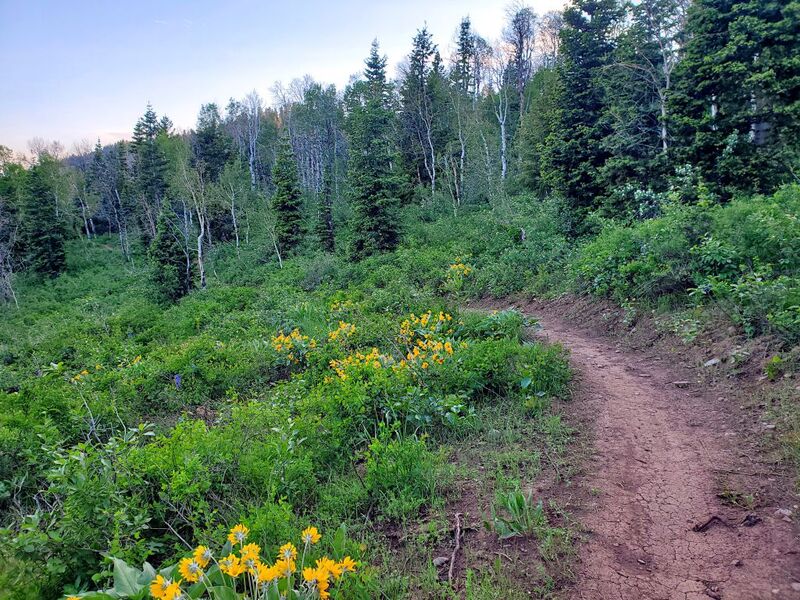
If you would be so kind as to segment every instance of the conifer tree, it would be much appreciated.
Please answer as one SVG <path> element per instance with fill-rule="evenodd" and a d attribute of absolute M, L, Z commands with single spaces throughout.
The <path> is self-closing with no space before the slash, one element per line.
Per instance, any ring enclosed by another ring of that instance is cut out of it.
<path fill-rule="evenodd" d="M 286 256 L 296 248 L 300 242 L 303 234 L 302 219 L 302 194 L 298 180 L 297 168 L 294 155 L 288 135 L 283 135 L 280 141 L 275 164 L 273 168 L 273 181 L 275 188 L 271 203 L 275 218 L 275 241 L 282 256 Z"/>
<path fill-rule="evenodd" d="M 202 175 L 205 182 L 211 183 L 217 181 L 232 153 L 232 149 L 229 137 L 224 129 L 219 110 L 216 104 L 211 103 L 201 106 L 193 142 L 193 155 L 198 168 Z"/>
<path fill-rule="evenodd" d="M 561 95 L 559 100 L 560 121 L 547 152 L 546 178 L 552 180 L 555 188 L 573 209 L 573 233 L 582 233 L 584 219 L 590 210 L 600 205 L 606 191 L 599 171 L 611 155 L 602 143 L 611 132 L 608 120 L 605 118 L 606 100 L 601 80 L 605 68 L 610 64 L 613 48 L 613 34 L 622 15 L 622 10 L 617 0 L 574 0 L 564 11 L 564 25 L 561 31 L 561 60 L 558 67 Z"/>
<path fill-rule="evenodd" d="M 23 192 L 21 216 L 24 249 L 29 267 L 39 275 L 55 278 L 64 270 L 66 264 L 65 243 L 66 232 L 63 223 L 55 213 L 53 191 L 44 172 L 45 167 L 42 160 L 53 160 L 46 156 L 37 164 L 29 170 Z"/>
<path fill-rule="evenodd" d="M 393 137 L 394 113 L 391 107 L 391 87 L 386 78 L 386 58 L 379 55 L 378 43 L 374 40 L 366 65 L 363 80 L 357 82 L 348 89 L 345 99 L 348 115 L 346 124 L 350 142 L 350 158 L 348 177 L 351 204 L 353 209 L 351 251 L 352 258 L 359 259 L 376 253 L 394 249 L 400 240 L 398 208 L 399 204 L 398 193 L 402 180 L 397 171 L 397 159 Z"/>
<path fill-rule="evenodd" d="M 335 246 L 335 241 L 333 217 L 333 176 L 332 169 L 326 167 L 323 178 L 323 185 L 319 205 L 319 211 L 316 230 L 318 236 L 323 250 L 330 253 L 334 252 Z"/>
<path fill-rule="evenodd" d="M 158 218 L 155 236 L 148 250 L 151 270 L 151 281 L 160 300 L 170 302 L 176 301 L 191 291 L 192 287 L 193 273 L 192 261 L 186 251 L 186 245 L 181 238 L 181 233 L 175 222 L 175 216 L 170 203 L 165 201 L 162 205 Z"/>
<path fill-rule="evenodd" d="M 155 234 L 156 222 L 167 187 L 166 178 L 167 160 L 157 140 L 159 134 L 166 134 L 164 119 L 159 123 L 157 116 L 151 105 L 148 103 L 145 115 L 135 124 L 131 148 L 135 156 L 134 167 L 136 192 L 140 203 L 140 211 L 138 215 L 140 222 L 142 234 L 147 244 Z"/>
<path fill-rule="evenodd" d="M 472 95 L 474 87 L 474 76 L 473 69 L 476 53 L 475 38 L 469 17 L 465 17 L 461 21 L 456 42 L 456 49 L 451 76 L 456 89 L 463 94 L 468 95 Z"/>
<path fill-rule="evenodd" d="M 790 178 L 797 169 L 800 152 L 800 66 L 797 55 L 800 44 L 800 15 L 796 3 L 779 0 L 697 0 L 690 9 L 686 28 L 688 37 L 683 59 L 678 67 L 672 103 L 679 145 L 675 157 L 681 162 L 700 166 L 701 176 L 725 197 L 738 191 L 766 192 Z"/>

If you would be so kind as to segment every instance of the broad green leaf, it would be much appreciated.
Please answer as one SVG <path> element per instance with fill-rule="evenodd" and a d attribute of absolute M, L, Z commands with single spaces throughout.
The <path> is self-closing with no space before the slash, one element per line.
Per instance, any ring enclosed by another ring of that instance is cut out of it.
<path fill-rule="evenodd" d="M 138 595 L 142 591 L 144 584 L 140 583 L 140 577 L 143 573 L 138 569 L 129 565 L 124 561 L 120 559 L 111 557 L 114 564 L 113 574 L 114 584 L 113 590 L 123 596 L 127 596 L 132 597 Z"/>

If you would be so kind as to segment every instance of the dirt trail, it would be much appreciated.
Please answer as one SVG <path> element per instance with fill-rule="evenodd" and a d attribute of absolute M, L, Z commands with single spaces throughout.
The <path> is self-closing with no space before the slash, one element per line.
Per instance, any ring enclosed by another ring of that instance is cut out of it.
<path fill-rule="evenodd" d="M 556 311 L 530 308 L 525 311 L 539 318 L 542 328 L 537 335 L 568 348 L 578 379 L 574 409 L 588 416 L 595 450 L 580 484 L 588 490 L 586 508 L 579 516 L 588 533 L 580 554 L 577 582 L 571 597 L 582 600 L 651 599 L 725 599 L 800 598 L 800 547 L 793 526 L 775 515 L 776 506 L 764 507 L 752 512 L 762 520 L 753 526 L 741 524 L 748 512 L 725 505 L 718 497 L 720 474 L 740 466 L 735 462 L 748 459 L 736 450 L 736 433 L 730 430 L 722 404 L 693 382 L 678 382 L 680 370 L 664 362 L 617 348 L 611 339 L 588 332 L 578 322 L 561 317 Z M 703 532 L 692 528 L 718 516 Z"/>

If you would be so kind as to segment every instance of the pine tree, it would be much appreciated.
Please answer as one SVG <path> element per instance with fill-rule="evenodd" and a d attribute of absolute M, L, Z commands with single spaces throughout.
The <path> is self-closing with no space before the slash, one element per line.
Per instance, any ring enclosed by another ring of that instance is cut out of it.
<path fill-rule="evenodd" d="M 275 190 L 272 198 L 271 205 L 276 221 L 275 231 L 276 243 L 282 256 L 286 256 L 297 247 L 303 237 L 302 216 L 302 193 L 299 186 L 296 162 L 288 135 L 283 135 L 280 141 L 275 164 L 272 173 Z"/>
<path fill-rule="evenodd" d="M 561 61 L 558 67 L 561 95 L 559 100 L 560 122 L 547 150 L 545 178 L 553 182 L 555 188 L 573 209 L 573 233 L 582 233 L 584 220 L 590 210 L 601 205 L 606 191 L 599 171 L 611 155 L 602 143 L 611 132 L 608 121 L 605 117 L 606 99 L 601 79 L 604 70 L 610 63 L 614 46 L 612 36 L 622 14 L 618 0 L 574 0 L 564 11 L 564 26 L 561 32 Z"/>
<path fill-rule="evenodd" d="M 166 177 L 167 161 L 157 139 L 160 134 L 165 134 L 163 119 L 160 124 L 152 106 L 148 103 L 145 115 L 135 124 L 131 148 L 135 156 L 134 167 L 136 192 L 140 200 L 141 212 L 137 215 L 139 219 L 142 233 L 147 244 L 155 234 L 155 228 L 161 205 L 167 188 Z"/>
<path fill-rule="evenodd" d="M 517 139 L 517 143 L 521 164 L 518 181 L 524 188 L 543 195 L 556 186 L 555 174 L 547 168 L 551 150 L 552 141 L 560 126 L 559 111 L 561 96 L 560 81 L 555 68 L 542 68 L 537 71 L 529 85 L 529 109 L 523 119 Z"/>
<path fill-rule="evenodd" d="M 193 268 L 191 260 L 185 250 L 185 245 L 181 239 L 181 234 L 175 223 L 175 215 L 168 201 L 163 203 L 158 218 L 155 237 L 150 245 L 148 252 L 151 269 L 151 281 L 160 300 L 170 302 L 176 301 L 192 290 Z"/>
<path fill-rule="evenodd" d="M 333 218 L 333 176 L 332 169 L 326 167 L 323 177 L 323 185 L 319 205 L 319 210 L 316 231 L 321 243 L 322 248 L 326 252 L 333 253 L 335 249 L 335 236 Z"/>
<path fill-rule="evenodd" d="M 194 136 L 193 151 L 194 158 L 205 182 L 216 182 L 225 165 L 232 153 L 230 140 L 223 127 L 219 110 L 216 104 L 210 103 L 201 107 Z"/>
<path fill-rule="evenodd" d="M 441 151 L 448 140 L 447 115 L 450 104 L 446 91 L 446 85 L 440 56 L 429 32 L 423 27 L 414 37 L 407 70 L 400 87 L 400 96 L 401 100 L 399 145 L 404 167 L 410 176 L 421 184 L 430 184 L 433 193 L 435 189 Z"/>
<path fill-rule="evenodd" d="M 475 82 L 473 68 L 476 53 L 475 40 L 475 36 L 472 30 L 470 18 L 465 16 L 460 23 L 456 45 L 456 49 L 451 76 L 454 84 L 457 90 L 466 95 L 472 95 Z"/>
<path fill-rule="evenodd" d="M 55 278 L 64 270 L 66 264 L 65 243 L 66 232 L 63 224 L 54 211 L 55 200 L 47 177 L 44 172 L 46 165 L 42 161 L 29 170 L 23 192 L 21 216 L 24 249 L 29 267 L 39 275 Z M 43 161 L 54 160 L 43 156 Z"/>
<path fill-rule="evenodd" d="M 353 258 L 360 259 L 373 254 L 394 249 L 398 244 L 400 235 L 398 210 L 399 202 L 398 194 L 402 180 L 397 171 L 396 162 L 395 143 L 393 139 L 394 113 L 391 107 L 391 88 L 386 79 L 386 58 L 380 56 L 377 41 L 372 44 L 370 55 L 366 62 L 365 79 L 352 85 L 345 94 L 348 116 L 346 124 L 350 142 L 350 161 L 348 171 L 350 198 L 353 211 L 351 246 L 350 251 Z"/>
<path fill-rule="evenodd" d="M 683 59 L 678 67 L 672 103 L 679 146 L 675 155 L 679 161 L 700 166 L 701 176 L 726 198 L 737 191 L 768 192 L 791 177 L 790 173 L 797 168 L 800 154 L 800 65 L 797 59 L 797 50 L 800 45 L 800 15 L 796 3 L 779 0 L 697 0 L 690 9 L 686 28 L 688 37 Z"/>

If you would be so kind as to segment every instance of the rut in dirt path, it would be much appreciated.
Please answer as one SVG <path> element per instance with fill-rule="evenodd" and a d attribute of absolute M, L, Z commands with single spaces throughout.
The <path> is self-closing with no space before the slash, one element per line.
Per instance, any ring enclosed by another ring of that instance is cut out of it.
<path fill-rule="evenodd" d="M 580 330 L 576 323 L 535 309 L 525 311 L 539 319 L 542 328 L 537 335 L 568 348 L 578 378 L 574 407 L 590 421 L 595 451 L 579 484 L 589 490 L 586 510 L 579 516 L 588 534 L 582 546 L 576 584 L 571 597 L 584 600 L 701 599 L 715 598 L 753 600 L 772 598 L 800 598 L 798 541 L 792 526 L 774 517 L 775 506 L 757 511 L 761 521 L 753 527 L 742 524 L 744 511 L 725 506 L 717 496 L 718 472 L 732 466 L 739 455 L 726 433 L 724 418 L 691 383 L 676 383 L 676 371 L 656 360 L 616 349 L 608 340 Z M 702 533 L 692 529 L 711 519 L 710 525 Z"/>

